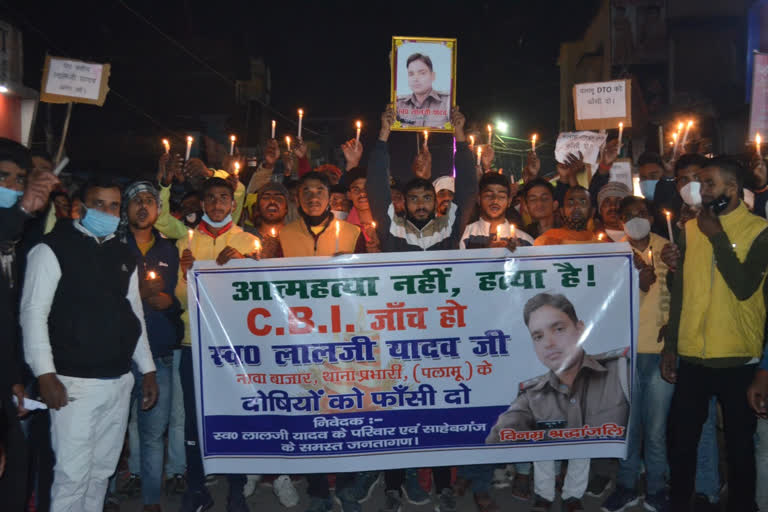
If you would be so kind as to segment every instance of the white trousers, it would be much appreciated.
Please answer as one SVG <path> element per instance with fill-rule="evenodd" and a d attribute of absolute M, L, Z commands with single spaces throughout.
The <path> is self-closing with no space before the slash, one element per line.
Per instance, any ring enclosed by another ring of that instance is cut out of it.
<path fill-rule="evenodd" d="M 74 399 L 58 411 L 51 410 L 51 439 L 56 458 L 51 495 L 51 512 L 102 512 L 109 477 L 115 472 L 125 437 L 131 392 L 135 380 L 130 372 L 116 379 L 96 379 L 59 376 L 60 380 L 67 390 L 70 399 Z"/>
<path fill-rule="evenodd" d="M 570 459 L 568 462 L 567 471 L 562 491 L 562 499 L 574 498 L 581 499 L 586 491 L 589 481 L 590 463 L 590 459 Z M 555 497 L 556 478 L 555 461 L 539 461 L 533 462 L 534 474 L 534 490 L 536 494 L 549 501 L 554 503 Z"/>

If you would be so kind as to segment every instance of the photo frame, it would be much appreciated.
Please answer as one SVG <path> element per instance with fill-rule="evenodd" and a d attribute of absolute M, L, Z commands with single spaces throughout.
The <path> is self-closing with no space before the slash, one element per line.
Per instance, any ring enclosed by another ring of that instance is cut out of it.
<path fill-rule="evenodd" d="M 412 131 L 453 132 L 453 127 L 450 121 L 451 108 L 456 105 L 456 70 L 457 38 L 439 38 L 394 36 L 392 41 L 391 62 L 391 92 L 390 101 L 395 106 L 396 119 L 392 130 Z"/>

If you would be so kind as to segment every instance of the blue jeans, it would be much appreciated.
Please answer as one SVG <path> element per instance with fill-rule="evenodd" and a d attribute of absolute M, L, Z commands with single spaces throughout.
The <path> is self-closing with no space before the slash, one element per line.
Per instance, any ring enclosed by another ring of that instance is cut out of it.
<path fill-rule="evenodd" d="M 143 376 L 134 373 L 136 379 L 133 391 L 133 400 L 137 405 L 137 422 L 139 435 L 141 464 L 142 492 L 144 504 L 161 504 L 161 497 L 164 451 L 164 434 L 169 422 L 171 399 L 173 358 L 171 355 L 154 359 L 157 372 L 156 376 L 158 387 L 158 399 L 154 407 L 146 411 L 141 410 Z"/>
<path fill-rule="evenodd" d="M 183 394 L 179 372 L 181 357 L 181 349 L 175 349 L 173 354 L 172 396 L 168 432 L 168 437 L 167 458 L 165 468 L 165 474 L 169 477 L 173 475 L 183 475 L 186 470 L 186 461 L 184 431 L 184 424 L 185 420 Z"/>
<path fill-rule="evenodd" d="M 647 473 L 647 493 L 651 495 L 663 490 L 666 484 L 666 477 L 668 472 L 666 442 L 666 429 L 667 417 L 674 389 L 673 385 L 668 383 L 662 379 L 659 365 L 661 357 L 657 354 L 637 354 L 636 361 L 635 383 L 632 395 L 629 429 L 627 440 L 627 458 L 619 461 L 619 470 L 617 476 L 617 485 L 629 489 L 635 489 L 642 459 Z"/>
<path fill-rule="evenodd" d="M 719 503 L 720 486 L 719 463 L 719 456 L 716 424 L 717 418 L 717 400 L 714 396 L 710 401 L 708 415 L 707 419 L 703 426 L 701 435 L 698 446 L 695 486 L 695 493 L 706 495 L 711 503 Z"/>

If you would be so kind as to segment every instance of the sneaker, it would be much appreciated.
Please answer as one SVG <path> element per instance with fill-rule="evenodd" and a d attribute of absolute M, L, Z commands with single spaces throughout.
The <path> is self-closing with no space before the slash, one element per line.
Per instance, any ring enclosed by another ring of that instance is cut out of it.
<path fill-rule="evenodd" d="M 273 483 L 273 493 L 277 496 L 280 503 L 285 507 L 289 508 L 299 504 L 299 495 L 289 475 L 281 475 L 275 479 Z"/>
<path fill-rule="evenodd" d="M 306 512 L 331 512 L 333 509 L 333 504 L 330 498 L 325 498 L 311 497 L 309 506 L 306 510 Z"/>
<path fill-rule="evenodd" d="M 435 512 L 456 512 L 456 498 L 454 494 L 452 489 L 447 488 L 442 490 L 438 497 L 438 503 L 435 508 Z"/>
<path fill-rule="evenodd" d="M 531 512 L 550 512 L 552 506 L 552 502 L 543 498 L 543 497 L 536 495 L 535 501 L 531 509 L 530 508 Z"/>
<path fill-rule="evenodd" d="M 227 502 L 226 512 L 251 512 L 242 493 L 237 493 L 237 494 L 229 496 Z"/>
<path fill-rule="evenodd" d="M 182 474 L 175 474 L 165 480 L 165 491 L 166 495 L 177 494 L 184 494 L 187 488 L 186 481 Z"/>
<path fill-rule="evenodd" d="M 531 498 L 531 488 L 530 475 L 518 474 L 516 474 L 512 483 L 512 496 L 518 500 L 527 501 Z"/>
<path fill-rule="evenodd" d="M 609 478 L 601 475 L 595 475 L 590 478 L 586 492 L 587 495 L 598 498 L 601 498 L 611 486 L 611 482 Z"/>
<path fill-rule="evenodd" d="M 583 505 L 580 499 L 574 498 L 572 497 L 564 500 L 562 508 L 563 512 L 579 512 L 585 510 Z"/>
<path fill-rule="evenodd" d="M 192 491 L 188 490 L 183 497 L 181 506 L 178 512 L 202 512 L 210 509 L 214 506 L 214 502 L 210 494 L 206 491 Z"/>
<path fill-rule="evenodd" d="M 138 496 L 141 492 L 141 479 L 140 475 L 131 473 L 129 477 L 117 491 L 118 495 L 126 497 L 131 497 Z"/>
<path fill-rule="evenodd" d="M 385 492 L 385 502 L 383 507 L 378 512 L 402 512 L 402 500 L 400 494 L 397 490 L 389 490 Z"/>
<path fill-rule="evenodd" d="M 403 497 L 411 504 L 416 505 L 425 505 L 431 501 L 430 495 L 427 493 L 418 481 L 418 473 L 414 471 L 406 471 L 406 477 L 401 489 Z"/>
<path fill-rule="evenodd" d="M 513 476 L 510 472 L 506 466 L 502 468 L 495 468 L 493 473 L 492 484 L 494 488 L 499 489 L 509 487 L 512 485 L 513 480 Z"/>
<path fill-rule="evenodd" d="M 613 493 L 608 497 L 602 505 L 601 510 L 605 512 L 622 512 L 636 505 L 641 501 L 636 490 L 617 486 Z"/>
<path fill-rule="evenodd" d="M 261 481 L 261 475 L 246 475 L 246 482 L 243 488 L 243 496 L 247 498 L 251 496 L 255 493 L 256 488 Z"/>
<path fill-rule="evenodd" d="M 664 490 L 663 490 L 651 495 L 647 495 L 643 505 L 645 509 L 651 512 L 670 512 L 671 510 L 668 493 Z"/>
<path fill-rule="evenodd" d="M 365 472 L 360 472 L 356 474 L 352 482 L 348 485 L 341 489 L 337 489 L 337 496 L 342 502 L 356 502 L 361 504 L 365 502 L 370 498 L 376 487 L 379 483 L 381 478 L 380 472 L 374 471 L 369 471 Z"/>

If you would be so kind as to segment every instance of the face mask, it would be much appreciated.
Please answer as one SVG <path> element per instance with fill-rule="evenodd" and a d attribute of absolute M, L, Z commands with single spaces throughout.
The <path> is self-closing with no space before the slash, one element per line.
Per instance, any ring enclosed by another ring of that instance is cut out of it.
<path fill-rule="evenodd" d="M 654 198 L 656 186 L 659 180 L 644 180 L 639 182 L 640 189 L 644 197 L 652 201 Z"/>
<path fill-rule="evenodd" d="M 720 215 L 728 206 L 730 202 L 730 200 L 727 196 L 723 194 L 708 204 L 707 207 L 712 209 L 712 210 L 716 215 Z"/>
<path fill-rule="evenodd" d="M 4 187 L 0 187 L 0 208 L 9 208 L 15 205 L 16 203 L 23 194 L 23 192 L 10 189 Z"/>
<path fill-rule="evenodd" d="M 336 220 L 346 220 L 348 217 L 349 213 L 344 211 L 331 210 Z"/>
<path fill-rule="evenodd" d="M 686 204 L 693 207 L 697 207 L 701 205 L 702 201 L 700 190 L 701 190 L 701 183 L 694 181 L 688 183 L 681 188 L 680 193 L 681 197 Z"/>
<path fill-rule="evenodd" d="M 611 240 L 615 242 L 617 242 L 621 240 L 624 236 L 625 235 L 625 231 L 623 230 L 605 229 L 606 233 Z"/>
<path fill-rule="evenodd" d="M 91 209 L 85 208 L 85 215 L 81 220 L 81 225 L 96 237 L 105 237 L 114 233 L 118 226 L 120 220 L 118 217 L 108 214 L 96 209 Z"/>
<path fill-rule="evenodd" d="M 632 219 L 624 224 L 624 231 L 629 238 L 636 241 L 641 240 L 648 236 L 651 229 L 651 225 L 648 219 L 640 217 L 637 217 Z"/>
<path fill-rule="evenodd" d="M 231 214 L 228 214 L 222 221 L 218 222 L 213 222 L 210 218 L 207 213 L 203 215 L 202 219 L 205 223 L 216 229 L 224 228 L 223 227 L 232 222 Z"/>

